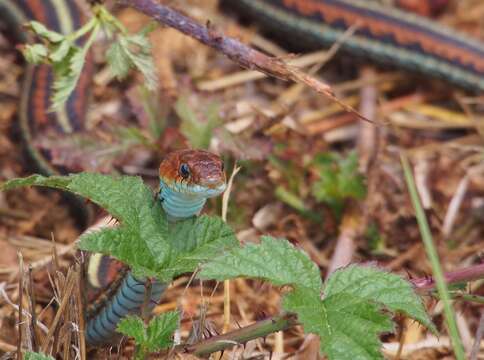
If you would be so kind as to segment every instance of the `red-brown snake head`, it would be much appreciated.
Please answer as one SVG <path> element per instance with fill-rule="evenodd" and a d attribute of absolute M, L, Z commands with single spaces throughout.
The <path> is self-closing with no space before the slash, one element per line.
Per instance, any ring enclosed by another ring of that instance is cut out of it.
<path fill-rule="evenodd" d="M 185 149 L 169 153 L 160 165 L 159 172 L 161 187 L 166 186 L 176 193 L 207 198 L 216 196 L 222 193 L 226 187 L 226 179 L 223 161 L 219 156 L 204 150 Z"/>

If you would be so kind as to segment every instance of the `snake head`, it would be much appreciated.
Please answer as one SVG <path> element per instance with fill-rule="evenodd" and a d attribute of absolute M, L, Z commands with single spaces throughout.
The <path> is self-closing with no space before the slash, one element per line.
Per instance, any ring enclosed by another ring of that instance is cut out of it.
<path fill-rule="evenodd" d="M 197 197 L 203 197 L 207 198 L 217 196 L 224 192 L 226 187 L 226 180 L 223 162 L 220 157 L 210 152 L 202 150 L 185 149 L 169 153 L 161 163 L 159 170 L 160 181 L 172 190 L 176 192 Z"/>

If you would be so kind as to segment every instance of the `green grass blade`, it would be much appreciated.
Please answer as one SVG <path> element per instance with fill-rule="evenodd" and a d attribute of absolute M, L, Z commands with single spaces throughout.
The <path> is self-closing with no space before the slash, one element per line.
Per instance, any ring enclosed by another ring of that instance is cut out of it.
<path fill-rule="evenodd" d="M 435 279 L 439 296 L 443 303 L 444 307 L 444 313 L 449 335 L 451 338 L 455 356 L 457 360 L 465 360 L 465 354 L 456 323 L 455 315 L 451 303 L 451 299 L 447 287 L 437 252 L 433 242 L 432 235 L 423 208 L 422 208 L 409 162 L 405 154 L 401 153 L 401 160 L 407 185 L 415 212 L 420 231 L 427 255 L 431 263 L 433 275 Z"/>

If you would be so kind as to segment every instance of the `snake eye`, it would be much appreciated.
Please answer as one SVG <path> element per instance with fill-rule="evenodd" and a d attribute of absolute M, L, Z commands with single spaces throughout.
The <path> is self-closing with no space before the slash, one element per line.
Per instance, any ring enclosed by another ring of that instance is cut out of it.
<path fill-rule="evenodd" d="M 190 175 L 190 170 L 189 166 L 185 163 L 183 163 L 180 165 L 179 172 L 180 176 L 184 179 L 187 179 Z"/>

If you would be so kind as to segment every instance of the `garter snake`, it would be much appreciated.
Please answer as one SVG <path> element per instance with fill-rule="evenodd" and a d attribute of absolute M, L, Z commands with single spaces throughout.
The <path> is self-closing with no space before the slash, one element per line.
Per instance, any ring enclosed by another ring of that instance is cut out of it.
<path fill-rule="evenodd" d="M 259 21 L 262 25 L 294 39 L 319 47 L 330 45 L 339 39 L 348 28 L 357 24 L 356 34 L 343 43 L 342 49 L 348 53 L 432 77 L 437 77 L 463 88 L 476 92 L 484 91 L 484 43 L 425 18 L 381 6 L 371 1 L 353 0 L 223 0 L 228 4 Z M 92 61 L 88 59 L 76 89 L 62 109 L 54 113 L 48 111 L 53 75 L 49 66 L 26 66 L 19 104 L 18 116 L 20 128 L 29 154 L 38 170 L 46 174 L 69 171 L 51 164 L 49 153 L 39 147 L 37 140 L 47 133 L 51 136 L 61 136 L 83 130 L 93 69 Z M 171 153 L 160 165 L 160 198 L 166 211 L 173 221 L 198 214 L 207 198 L 220 194 L 225 189 L 225 177 L 221 160 L 216 156 L 207 152 L 190 150 Z M 75 0 L 0 0 L 0 19 L 7 25 L 6 34 L 20 42 L 24 42 L 28 39 L 20 25 L 33 19 L 41 22 L 52 30 L 67 34 L 80 27 L 86 19 Z M 135 278 L 129 271 L 120 276 L 116 287 L 91 314 L 86 327 L 86 334 L 89 344 L 97 345 L 112 341 L 117 322 L 128 313 L 139 311 L 144 295 L 146 279 Z M 151 300 L 155 303 L 166 286 L 155 281 L 152 285 Z M 100 260 L 96 278 L 107 276 L 106 268 Z M 97 284 L 105 284 L 99 278 Z"/>

